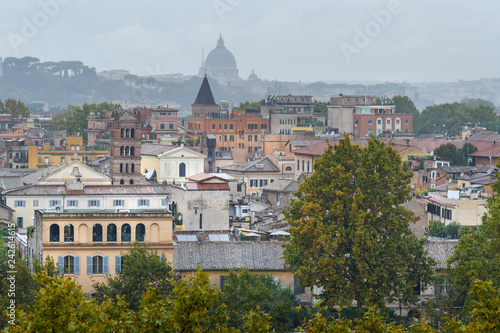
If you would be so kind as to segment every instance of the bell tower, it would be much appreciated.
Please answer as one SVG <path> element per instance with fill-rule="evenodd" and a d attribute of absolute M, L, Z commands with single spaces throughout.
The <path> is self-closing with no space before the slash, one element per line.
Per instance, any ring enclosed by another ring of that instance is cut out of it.
<path fill-rule="evenodd" d="M 115 111 L 112 116 L 112 120 L 110 136 L 110 174 L 113 178 L 113 185 L 132 185 L 140 183 L 141 173 L 141 140 L 142 136 L 141 123 L 141 115 L 130 111 Z"/>

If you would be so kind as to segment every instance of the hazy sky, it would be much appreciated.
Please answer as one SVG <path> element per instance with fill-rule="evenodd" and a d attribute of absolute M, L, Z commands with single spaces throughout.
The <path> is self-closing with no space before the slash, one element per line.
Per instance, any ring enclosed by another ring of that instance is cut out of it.
<path fill-rule="evenodd" d="M 0 57 L 34 56 L 43 61 L 80 60 L 99 71 L 110 69 L 126 69 L 138 75 L 170 73 L 197 74 L 201 61 L 201 49 L 205 48 L 205 55 L 215 47 L 220 32 L 226 46 L 235 56 L 241 78 L 247 78 L 253 68 L 260 78 L 308 82 L 319 81 L 452 81 L 460 79 L 495 78 L 500 76 L 500 45 L 498 41 L 500 1 L 492 0 L 476 2 L 468 0 L 353 0 L 349 1 L 319 0 L 300 1 L 228 0 L 190 1 L 170 0 L 26 0 L 22 1 L 2 1 Z"/>

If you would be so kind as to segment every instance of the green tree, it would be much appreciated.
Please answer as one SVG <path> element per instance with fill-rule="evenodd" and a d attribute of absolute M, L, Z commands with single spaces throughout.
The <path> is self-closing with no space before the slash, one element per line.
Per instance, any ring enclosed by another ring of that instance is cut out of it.
<path fill-rule="evenodd" d="M 330 105 L 330 102 L 323 102 L 315 100 L 314 101 L 314 112 L 325 113 L 327 113 L 328 109 L 328 105 Z"/>
<path fill-rule="evenodd" d="M 130 308 L 134 310 L 138 309 L 142 298 L 148 287 L 154 287 L 156 292 L 161 295 L 170 295 L 172 291 L 172 282 L 174 275 L 173 269 L 167 261 L 165 257 L 158 256 L 156 251 L 151 250 L 146 244 L 140 243 L 134 243 L 133 247 L 121 258 L 121 270 L 116 277 L 107 279 L 106 283 L 98 283 L 94 284 L 96 298 L 102 301 L 107 297 L 115 300 L 119 296 L 123 296 L 125 301 L 129 304 Z"/>
<path fill-rule="evenodd" d="M 478 150 L 477 148 L 468 142 L 463 145 L 463 148 L 457 149 L 455 145 L 451 143 L 445 144 L 440 146 L 434 151 L 434 155 L 441 157 L 444 160 L 450 161 L 451 165 L 456 166 L 465 166 L 469 164 L 468 159 L 468 155 Z"/>
<path fill-rule="evenodd" d="M 452 221 L 445 226 L 445 230 L 446 236 L 454 239 L 458 238 L 458 235 L 461 228 L 460 224 L 455 221 Z"/>
<path fill-rule="evenodd" d="M 97 104 L 85 104 L 81 107 L 72 105 L 68 105 L 67 107 L 62 109 L 55 115 L 51 119 L 48 124 L 49 129 L 66 129 L 69 135 L 78 135 L 83 136 L 85 142 L 87 138 L 84 134 L 88 126 L 87 118 L 91 113 L 98 114 L 105 110 L 120 110 L 122 105 L 104 102 Z"/>
<path fill-rule="evenodd" d="M 229 325 L 239 329 L 243 329 L 245 321 L 245 317 L 249 309 L 256 309 L 257 307 L 266 313 L 271 316 L 270 325 L 277 332 L 290 332 L 289 322 L 295 315 L 296 300 L 290 289 L 282 288 L 279 282 L 275 281 L 272 275 L 268 274 L 250 274 L 249 269 L 243 269 L 239 272 L 231 271 L 229 275 L 225 277 L 224 287 L 218 302 L 228 305 L 228 312 L 230 316 Z"/>
<path fill-rule="evenodd" d="M 17 118 L 28 118 L 30 114 L 29 110 L 28 109 L 24 104 L 24 103 L 19 100 L 11 99 L 10 98 L 6 100 L 5 101 L 3 112 L 5 112 L 12 115 L 12 117 Z"/>
<path fill-rule="evenodd" d="M 446 236 L 445 227 L 444 223 L 439 221 L 434 221 L 429 223 L 429 232 L 431 236 L 441 237 L 445 237 Z"/>
<path fill-rule="evenodd" d="M 243 103 L 240 103 L 239 108 L 240 110 L 249 111 L 260 112 L 261 101 L 260 103 L 260 101 L 251 102 L 247 101 Z"/>
<path fill-rule="evenodd" d="M 386 302 L 398 300 L 404 303 L 414 303 L 417 299 L 413 289 L 418 278 L 424 290 L 431 280 L 432 272 L 431 266 L 432 260 L 425 255 L 423 247 L 425 240 L 417 240 L 408 226 L 416 221 L 415 214 L 401 205 L 411 197 L 409 183 L 413 173 L 402 163 L 399 153 L 373 137 L 364 148 L 354 145 L 347 138 L 341 140 L 335 147 L 330 146 L 314 165 L 315 172 L 302 183 L 290 208 L 285 214 L 292 236 L 284 251 L 286 266 L 298 275 L 302 285 L 323 287 L 321 298 L 326 306 L 345 305 L 356 299 L 359 307 L 370 303 L 384 308 Z"/>
<path fill-rule="evenodd" d="M 494 108 L 494 104 L 490 101 L 482 99 L 476 98 L 466 98 L 461 101 L 461 103 L 464 103 L 469 105 L 473 107 L 477 107 L 477 106 L 481 105 Z"/>

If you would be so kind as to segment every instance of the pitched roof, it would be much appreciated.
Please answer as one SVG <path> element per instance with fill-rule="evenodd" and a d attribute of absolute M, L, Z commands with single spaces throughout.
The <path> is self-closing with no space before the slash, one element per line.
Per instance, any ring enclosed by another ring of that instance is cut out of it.
<path fill-rule="evenodd" d="M 65 185 L 34 185 L 8 191 L 3 194 L 15 196 L 20 195 L 24 196 L 27 195 L 44 195 L 48 196 L 61 195 L 148 195 L 165 194 L 171 192 L 167 185 L 160 184 L 158 185 L 92 185 L 88 185 L 83 188 L 83 190 L 68 190 Z"/>
<path fill-rule="evenodd" d="M 194 104 L 209 105 L 216 105 L 210 86 L 208 82 L 208 81 L 206 74 L 203 80 Z"/>
<path fill-rule="evenodd" d="M 485 147 L 484 145 L 478 145 L 478 151 L 469 154 L 469 156 L 484 157 L 500 157 L 500 144 L 498 145 L 489 143 L 489 147 Z"/>
<path fill-rule="evenodd" d="M 186 177 L 187 179 L 195 181 L 200 182 L 206 181 L 212 179 L 219 179 L 223 181 L 228 181 L 227 179 L 212 173 L 213 174 L 205 173 L 200 173 L 198 174 Z"/>
<path fill-rule="evenodd" d="M 174 251 L 174 269 L 178 271 L 187 271 L 196 270 L 197 265 L 200 265 L 203 270 L 226 270 L 246 268 L 250 270 L 267 270 L 284 271 L 283 247 L 281 242 L 235 242 L 213 243 L 204 243 L 188 242 L 178 244 Z"/>
<path fill-rule="evenodd" d="M 220 190 L 225 191 L 225 190 L 229 191 L 229 185 L 226 183 L 204 183 L 190 182 L 186 182 L 185 185 L 186 190 L 191 191 L 222 191 Z"/>
<path fill-rule="evenodd" d="M 267 158 L 263 158 L 251 161 L 241 164 L 235 164 L 220 168 L 225 172 L 229 171 L 250 172 L 279 172 L 280 170 L 270 159 L 266 157 Z"/>
<path fill-rule="evenodd" d="M 1 176 L 0 179 L 0 188 L 4 190 L 7 190 L 24 186 L 24 184 L 22 180 L 21 175 L 15 175 L 11 176 Z"/>
<path fill-rule="evenodd" d="M 492 168 L 488 166 L 441 166 L 437 168 L 439 168 L 447 173 L 470 173 L 468 172 L 477 173 L 486 173 Z"/>
<path fill-rule="evenodd" d="M 459 240 L 450 240 L 439 238 L 433 237 L 429 237 L 427 241 L 424 246 L 424 248 L 429 256 L 435 260 L 436 264 L 435 269 L 445 269 L 447 260 L 451 257 L 456 246 Z"/>
<path fill-rule="evenodd" d="M 468 140 L 471 141 L 489 141 L 487 142 L 499 141 L 500 143 L 500 134 L 494 133 L 476 133 L 469 136 Z"/>
<path fill-rule="evenodd" d="M 322 155 L 328 147 L 328 143 L 326 142 L 319 142 L 308 146 L 304 147 L 294 150 L 293 153 L 296 154 L 310 155 L 317 156 Z"/>
<path fill-rule="evenodd" d="M 260 188 L 264 191 L 283 192 L 296 192 L 298 189 L 299 185 L 298 181 L 296 181 L 288 179 L 279 179 L 274 182 Z"/>
<path fill-rule="evenodd" d="M 164 153 L 172 150 L 178 148 L 178 146 L 173 146 L 165 145 L 150 143 L 143 143 L 141 146 L 141 155 L 152 155 L 157 156 Z"/>

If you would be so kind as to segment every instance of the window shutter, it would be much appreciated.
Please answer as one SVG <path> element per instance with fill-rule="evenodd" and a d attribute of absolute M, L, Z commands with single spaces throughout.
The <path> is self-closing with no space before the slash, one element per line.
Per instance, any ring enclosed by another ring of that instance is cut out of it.
<path fill-rule="evenodd" d="M 90 275 L 92 274 L 92 257 L 88 256 L 87 257 L 87 274 Z"/>
<path fill-rule="evenodd" d="M 59 273 L 61 276 L 64 272 L 64 257 L 60 256 L 58 258 Z"/>
<path fill-rule="evenodd" d="M 74 273 L 78 275 L 79 273 L 80 275 L 80 256 L 76 256 L 75 258 L 74 267 Z"/>
<path fill-rule="evenodd" d="M 121 256 L 115 256 L 115 269 L 117 276 L 121 271 Z"/>
<path fill-rule="evenodd" d="M 109 275 L 109 268 L 108 270 L 109 264 L 109 257 L 107 256 L 106 255 L 103 259 L 103 274 L 107 275 L 108 273 Z"/>

